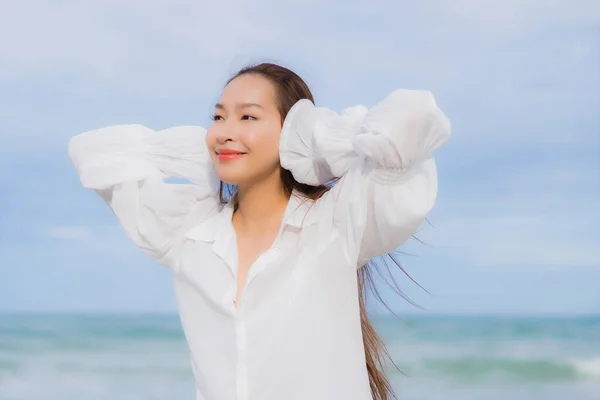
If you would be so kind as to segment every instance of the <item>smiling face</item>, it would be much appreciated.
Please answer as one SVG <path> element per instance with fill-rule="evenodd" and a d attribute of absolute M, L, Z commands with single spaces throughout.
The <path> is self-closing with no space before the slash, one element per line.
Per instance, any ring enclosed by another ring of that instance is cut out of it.
<path fill-rule="evenodd" d="M 268 79 L 256 74 L 246 74 L 236 78 L 225 87 L 215 109 L 213 122 L 209 128 L 206 139 L 215 169 L 220 179 L 225 182 L 233 185 L 242 186 L 255 183 L 279 173 L 279 138 L 282 127 L 282 119 L 277 106 L 276 88 Z"/>

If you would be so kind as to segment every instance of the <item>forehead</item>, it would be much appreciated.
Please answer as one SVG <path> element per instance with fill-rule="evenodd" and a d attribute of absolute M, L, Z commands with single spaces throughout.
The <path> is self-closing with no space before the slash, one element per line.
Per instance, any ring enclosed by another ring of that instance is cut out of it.
<path fill-rule="evenodd" d="M 266 78 L 259 75 L 251 74 L 247 74 L 236 78 L 225 87 L 221 95 L 219 102 L 225 106 L 234 106 L 240 103 L 255 103 L 267 108 L 275 108 L 276 92 L 274 85 Z"/>

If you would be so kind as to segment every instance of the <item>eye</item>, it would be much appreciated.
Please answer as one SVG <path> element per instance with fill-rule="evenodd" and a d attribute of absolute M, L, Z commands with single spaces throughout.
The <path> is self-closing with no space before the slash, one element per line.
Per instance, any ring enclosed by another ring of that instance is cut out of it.
<path fill-rule="evenodd" d="M 215 121 L 221 120 L 223 119 L 222 116 L 215 114 L 214 113 L 211 117 L 212 120 Z"/>
<path fill-rule="evenodd" d="M 255 120 L 258 119 L 250 115 L 243 115 L 242 120 Z"/>

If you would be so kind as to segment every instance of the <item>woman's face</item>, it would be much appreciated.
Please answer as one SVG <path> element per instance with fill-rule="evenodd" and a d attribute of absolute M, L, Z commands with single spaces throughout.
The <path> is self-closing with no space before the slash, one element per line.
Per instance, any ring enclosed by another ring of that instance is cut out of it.
<path fill-rule="evenodd" d="M 273 84 L 267 79 L 259 75 L 248 74 L 237 77 L 225 87 L 218 102 L 215 107 L 214 120 L 208 130 L 206 139 L 208 148 L 211 154 L 213 164 L 220 179 L 226 183 L 241 186 L 258 182 L 271 176 L 279 171 L 279 139 L 282 127 L 280 114 L 276 104 L 276 90 Z"/>

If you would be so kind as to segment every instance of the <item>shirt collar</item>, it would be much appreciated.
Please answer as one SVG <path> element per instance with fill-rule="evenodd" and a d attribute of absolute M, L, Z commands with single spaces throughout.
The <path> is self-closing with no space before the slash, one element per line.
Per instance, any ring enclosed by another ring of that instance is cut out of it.
<path fill-rule="evenodd" d="M 191 239 L 206 242 L 214 242 L 224 238 L 234 230 L 231 223 L 234 207 L 233 196 L 232 199 L 224 205 L 220 211 L 204 220 L 189 230 L 185 236 Z M 312 199 L 307 198 L 298 191 L 294 190 L 288 202 L 284 215 L 283 222 L 284 226 L 290 226 L 299 229 L 309 226 L 315 223 L 317 218 L 315 210 L 312 209 L 315 203 Z"/>
<path fill-rule="evenodd" d="M 315 223 L 317 218 L 315 210 L 313 208 L 315 205 L 315 201 L 306 197 L 295 189 L 291 194 L 283 219 L 283 225 L 290 226 L 300 229 Z"/>

